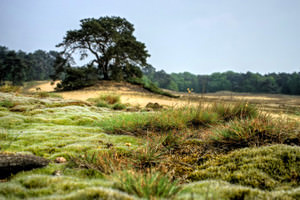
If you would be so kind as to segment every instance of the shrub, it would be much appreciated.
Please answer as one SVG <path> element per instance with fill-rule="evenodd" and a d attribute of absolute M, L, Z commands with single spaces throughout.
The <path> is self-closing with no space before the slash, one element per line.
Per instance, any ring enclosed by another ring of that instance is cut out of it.
<path fill-rule="evenodd" d="M 292 187 L 299 187 L 300 183 L 300 147 L 296 146 L 280 145 L 257 148 L 247 148 L 234 151 L 226 155 L 217 156 L 213 159 L 209 160 L 202 165 L 199 166 L 197 170 L 190 174 L 189 178 L 194 181 L 209 179 L 220 179 L 235 184 L 239 184 L 256 188 L 270 190 L 287 188 Z"/>
<path fill-rule="evenodd" d="M 251 119 L 236 120 L 228 123 L 217 128 L 213 129 L 209 139 L 210 144 L 223 150 L 229 150 L 239 148 L 264 145 L 278 143 L 293 144 L 300 145 L 300 133 L 296 130 L 300 125 L 296 122 L 291 122 L 280 120 L 276 120 L 271 118 L 267 116 L 259 116 L 259 117 Z"/>
<path fill-rule="evenodd" d="M 124 171 L 117 173 L 114 177 L 115 183 L 113 187 L 125 192 L 135 195 L 139 197 L 148 199 L 163 198 L 174 198 L 177 193 L 182 189 L 177 182 L 172 182 L 169 177 L 158 172 L 148 173 L 137 172 L 131 171 Z"/>
<path fill-rule="evenodd" d="M 112 107 L 114 110 L 124 110 L 126 107 L 126 105 L 119 103 L 114 104 Z"/>
<path fill-rule="evenodd" d="M 106 101 L 102 100 L 98 100 L 96 103 L 96 106 L 99 107 L 105 107 L 109 108 L 110 107 L 108 103 Z"/>

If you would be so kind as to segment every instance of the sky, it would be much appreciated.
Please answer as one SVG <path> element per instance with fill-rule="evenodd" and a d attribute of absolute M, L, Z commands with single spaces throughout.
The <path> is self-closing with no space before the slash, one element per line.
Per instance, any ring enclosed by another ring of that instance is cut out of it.
<path fill-rule="evenodd" d="M 46 50 L 62 50 L 55 47 L 58 43 L 62 42 L 67 30 L 79 29 L 80 20 L 86 18 L 98 18 L 104 16 L 119 16 L 125 18 L 135 26 L 134 34 L 139 42 L 144 42 L 151 57 L 147 61 L 158 70 L 162 69 L 169 73 L 186 71 L 196 74 L 210 74 L 214 72 L 224 72 L 230 70 L 237 72 L 258 72 L 264 74 L 274 72 L 300 72 L 300 0 L 143 0 L 20 0 L 0 0 L 0 45 L 15 50 L 22 50 L 28 52 L 32 52 L 39 49 Z"/>

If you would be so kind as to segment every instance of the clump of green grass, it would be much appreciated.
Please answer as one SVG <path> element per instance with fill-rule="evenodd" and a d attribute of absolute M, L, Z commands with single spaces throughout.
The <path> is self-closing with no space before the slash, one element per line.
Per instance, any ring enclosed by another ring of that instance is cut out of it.
<path fill-rule="evenodd" d="M 210 111 L 217 113 L 220 119 L 227 121 L 235 119 L 239 119 L 252 118 L 256 117 L 258 114 L 258 110 L 256 106 L 252 104 L 250 104 L 246 102 L 239 102 L 231 104 L 225 103 L 216 103 L 211 106 Z"/>
<path fill-rule="evenodd" d="M 181 109 L 172 109 L 164 110 L 160 112 L 150 113 L 125 113 L 117 115 L 113 115 L 113 116 L 107 119 L 101 121 L 97 124 L 101 127 L 107 132 L 115 134 L 126 134 L 135 135 L 144 134 L 144 131 L 150 130 L 155 131 L 165 131 L 177 129 L 177 130 L 187 128 L 190 124 L 190 123 L 196 112 L 192 109 L 179 108 Z"/>
<path fill-rule="evenodd" d="M 122 110 L 126 109 L 126 105 L 119 103 L 115 103 L 112 107 L 112 109 L 117 110 Z"/>
<path fill-rule="evenodd" d="M 245 118 L 251 118 L 256 116 L 256 110 L 250 105 L 244 105 L 238 104 L 232 107 L 228 107 L 229 111 L 220 112 L 221 108 L 228 109 L 225 105 L 219 105 L 212 108 L 205 108 L 201 106 L 195 107 L 192 106 L 180 108 L 172 108 L 152 113 L 136 113 L 115 115 L 108 119 L 104 120 L 99 123 L 99 126 L 103 127 L 107 132 L 117 134 L 130 134 L 137 135 L 146 130 L 157 131 L 161 131 L 178 130 L 188 128 L 194 126 L 208 126 L 216 124 L 224 121 L 230 119 L 227 117 L 233 118 L 231 119 L 238 118 L 242 119 Z M 250 111 L 245 111 L 250 107 L 251 107 Z"/>
<path fill-rule="evenodd" d="M 300 147 L 296 146 L 280 145 L 274 145 L 260 148 L 246 148 L 234 151 L 228 154 L 218 156 L 210 160 L 199 166 L 197 170 L 190 174 L 189 178 L 194 181 L 209 179 L 214 179 L 227 181 L 234 184 L 238 184 L 255 188 L 264 189 L 262 190 L 286 189 L 295 188 L 300 186 Z"/>
<path fill-rule="evenodd" d="M 154 167 L 158 165 L 162 160 L 164 153 L 162 149 L 162 146 L 161 141 L 157 140 L 157 138 L 152 139 L 148 138 L 146 145 L 140 148 L 133 152 L 132 157 L 133 164 L 136 168 L 141 169 L 145 169 Z"/>
<path fill-rule="evenodd" d="M 196 126 L 206 126 L 218 123 L 219 122 L 219 118 L 218 114 L 213 112 L 207 111 L 198 110 L 197 113 L 192 120 L 192 124 Z"/>
<path fill-rule="evenodd" d="M 230 122 L 226 124 L 213 129 L 209 139 L 209 144 L 222 150 L 229 150 L 239 148 L 255 146 L 260 146 L 270 144 L 290 144 L 299 145 L 300 143 L 299 123 L 295 122 L 290 122 L 286 120 L 282 120 L 274 119 L 268 116 L 264 116 L 260 116 L 252 119 L 235 120 Z"/>
<path fill-rule="evenodd" d="M 114 149 L 111 149 L 111 150 L 96 152 L 90 155 L 86 153 L 83 155 L 77 157 L 71 156 L 69 166 L 83 168 L 97 171 L 103 174 L 110 174 L 117 171 L 124 170 L 129 165 L 129 161 L 127 157 L 122 153 L 119 152 Z"/>
<path fill-rule="evenodd" d="M 126 109 L 126 105 L 121 103 L 120 97 L 119 95 L 109 94 L 105 94 L 107 95 L 102 95 L 96 98 L 91 98 L 87 100 L 91 102 L 92 102 L 98 107 L 102 107 L 111 108 L 115 110 L 122 110 Z"/>
<path fill-rule="evenodd" d="M 0 102 L 0 107 L 4 107 L 9 108 L 13 107 L 15 105 L 11 100 L 5 99 L 1 101 Z"/>
<path fill-rule="evenodd" d="M 178 182 L 176 181 L 173 182 L 167 175 L 162 174 L 158 172 L 153 172 L 149 173 L 130 171 L 124 171 L 115 174 L 114 177 L 115 183 L 113 187 L 122 191 L 135 195 L 139 197 L 148 199 L 165 198 L 170 199 L 174 198 L 181 189 Z"/>

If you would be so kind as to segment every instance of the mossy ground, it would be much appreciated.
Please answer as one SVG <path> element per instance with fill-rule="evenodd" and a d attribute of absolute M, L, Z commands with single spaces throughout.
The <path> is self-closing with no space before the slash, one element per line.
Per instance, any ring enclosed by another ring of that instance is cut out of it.
<path fill-rule="evenodd" d="M 176 199 L 300 199 L 299 176 L 300 146 L 276 145 L 267 142 L 261 147 L 254 147 L 247 149 L 239 147 L 230 152 L 214 153 L 215 146 L 210 150 L 207 134 L 214 131 L 214 126 L 225 126 L 231 122 L 214 117 L 214 120 L 205 120 L 196 112 L 189 110 L 166 110 L 149 113 L 145 112 L 127 113 L 93 106 L 86 102 L 66 100 L 52 97 L 48 98 L 26 97 L 19 95 L 0 93 L 0 101 L 4 102 L 0 108 L 0 146 L 2 152 L 21 152 L 34 154 L 53 160 L 60 156 L 66 157 L 85 158 L 98 152 L 110 151 L 123 152 L 127 159 L 134 157 L 133 163 L 138 163 L 146 171 L 151 167 L 162 172 L 166 171 L 181 182 L 181 191 L 176 195 Z M 0 183 L 0 199 L 138 199 L 138 196 L 131 195 L 114 188 L 114 179 L 96 169 L 51 162 L 47 167 L 19 173 Z M 205 121 L 204 125 L 191 128 L 195 115 L 201 123 Z M 295 126 L 289 133 L 293 135 L 299 134 L 299 127 Z M 141 130 L 147 137 L 134 133 Z M 61 176 L 54 175 L 59 171 Z M 154 145 L 147 146 L 152 141 Z M 158 150 L 152 151 L 154 146 Z"/>

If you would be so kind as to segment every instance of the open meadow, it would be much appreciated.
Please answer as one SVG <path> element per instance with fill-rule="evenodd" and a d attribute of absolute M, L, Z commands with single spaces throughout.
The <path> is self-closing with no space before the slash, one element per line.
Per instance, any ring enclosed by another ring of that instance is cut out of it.
<path fill-rule="evenodd" d="M 1 179 L 0 188 L 0 199 L 204 199 L 300 199 L 300 96 L 248 94 L 225 92 L 207 94 L 183 93 L 174 93 L 179 98 L 171 98 L 151 93 L 141 87 L 127 83 L 114 83 L 103 81 L 94 86 L 72 91 L 54 92 L 54 87 L 48 81 L 32 83 L 15 92 L 4 91 L 3 87 L 0 96 L 0 146 L 2 154 L 11 155 L 28 154 L 46 158 L 50 162 L 44 167 L 12 174 Z"/>

